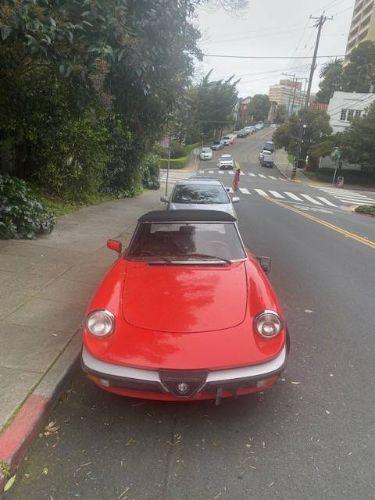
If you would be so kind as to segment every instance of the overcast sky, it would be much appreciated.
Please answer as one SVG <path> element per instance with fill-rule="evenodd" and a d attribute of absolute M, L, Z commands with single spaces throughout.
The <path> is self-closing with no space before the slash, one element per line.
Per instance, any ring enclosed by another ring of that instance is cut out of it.
<path fill-rule="evenodd" d="M 319 51 L 319 55 L 344 55 L 355 0 L 249 0 L 248 7 L 235 13 L 211 6 L 200 7 L 196 21 L 202 34 L 200 49 L 207 54 L 239 55 L 248 56 L 311 56 L 313 53 L 317 30 L 309 15 L 318 16 L 325 10 L 327 16 L 333 16 L 333 21 L 327 21 L 323 28 Z M 282 72 L 294 73 L 299 77 L 308 77 L 311 63 L 311 59 L 258 60 L 232 59 L 205 57 L 202 63 L 197 63 L 197 76 L 200 77 L 213 68 L 212 78 L 226 78 L 233 74 L 242 78 L 238 86 L 240 96 L 253 95 L 257 93 L 268 93 L 269 86 L 283 78 Z M 312 91 L 318 90 L 319 72 L 323 63 L 329 59 L 319 59 Z"/>

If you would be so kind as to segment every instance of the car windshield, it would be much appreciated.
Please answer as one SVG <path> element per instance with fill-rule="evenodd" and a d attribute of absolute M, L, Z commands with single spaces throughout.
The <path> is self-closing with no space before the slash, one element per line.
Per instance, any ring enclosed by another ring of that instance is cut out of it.
<path fill-rule="evenodd" d="M 208 222 L 159 222 L 157 223 L 141 223 L 138 227 L 126 257 L 132 260 L 146 260 L 160 257 L 168 258 L 201 260 L 206 261 L 214 260 L 233 261 L 247 258 L 234 222 Z"/>
<path fill-rule="evenodd" d="M 232 160 L 232 157 L 229 155 L 223 155 L 219 158 L 221 159 L 219 160 L 228 161 Z"/>
<path fill-rule="evenodd" d="M 171 200 L 173 203 L 192 204 L 228 204 L 229 201 L 227 193 L 223 187 L 219 185 L 199 184 L 184 184 L 182 185 L 176 185 Z"/>
<path fill-rule="evenodd" d="M 204 148 L 200 151 L 203 153 L 209 153 L 211 150 L 208 148 Z"/>
<path fill-rule="evenodd" d="M 220 145 L 221 143 L 221 141 L 215 141 L 214 140 L 213 145 Z"/>

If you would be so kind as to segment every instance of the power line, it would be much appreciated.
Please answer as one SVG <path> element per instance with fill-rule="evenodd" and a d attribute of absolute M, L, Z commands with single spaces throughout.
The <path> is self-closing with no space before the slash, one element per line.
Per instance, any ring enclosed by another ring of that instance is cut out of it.
<path fill-rule="evenodd" d="M 245 59 L 313 59 L 314 56 L 258 56 L 245 56 L 233 55 L 213 54 L 203 54 L 203 57 L 215 57 L 222 58 Z M 339 55 L 321 55 L 315 57 L 317 58 L 335 58 L 344 57 L 346 56 L 341 54 Z"/>

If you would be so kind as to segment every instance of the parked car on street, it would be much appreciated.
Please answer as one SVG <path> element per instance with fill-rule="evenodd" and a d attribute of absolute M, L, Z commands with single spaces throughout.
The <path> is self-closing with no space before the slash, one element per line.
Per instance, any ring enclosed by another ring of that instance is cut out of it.
<path fill-rule="evenodd" d="M 227 146 L 233 144 L 234 140 L 234 136 L 231 134 L 232 135 L 227 135 L 222 137 L 222 141 L 226 147 Z"/>
<path fill-rule="evenodd" d="M 247 126 L 243 129 L 245 130 L 250 134 L 254 134 L 256 132 L 256 128 L 253 126 Z"/>
<path fill-rule="evenodd" d="M 260 153 L 260 163 L 262 167 L 266 167 L 271 168 L 274 166 L 274 161 L 272 152 L 264 150 Z"/>
<path fill-rule="evenodd" d="M 286 364 L 289 347 L 289 337 L 282 308 L 266 274 L 270 267 L 269 259 L 255 256 L 245 248 L 234 217 L 221 211 L 201 210 L 152 211 L 140 217 L 129 247 L 123 251 L 121 241 L 107 240 L 107 247 L 119 254 L 118 260 L 109 270 L 88 306 L 83 331 L 82 367 L 90 379 L 103 390 L 129 397 L 168 401 L 215 400 L 218 405 L 222 399 L 259 392 L 271 388 L 278 380 Z"/>
<path fill-rule="evenodd" d="M 167 204 L 167 210 L 192 209 L 206 209 L 223 211 L 235 216 L 237 215 L 232 204 L 239 202 L 241 198 L 235 197 L 230 198 L 227 190 L 219 180 L 212 178 L 194 177 L 188 180 L 178 181 L 174 187 L 169 199 L 162 197 L 161 201 Z"/>
<path fill-rule="evenodd" d="M 240 130 L 237 134 L 238 139 L 239 138 L 244 138 L 248 136 L 246 135 L 250 134 L 244 129 Z"/>
<path fill-rule="evenodd" d="M 211 146 L 211 149 L 214 150 L 219 150 L 224 148 L 224 144 L 222 140 L 216 140 L 215 142 L 214 140 Z"/>
<path fill-rule="evenodd" d="M 225 154 L 221 155 L 218 161 L 217 165 L 219 169 L 233 169 L 234 167 L 234 160 L 232 156 L 228 154 Z"/>
<path fill-rule="evenodd" d="M 209 147 L 203 147 L 201 150 L 200 155 L 200 159 L 203 160 L 211 160 L 213 157 L 213 152 L 211 148 Z"/>
<path fill-rule="evenodd" d="M 268 141 L 264 144 L 263 149 L 263 150 L 270 151 L 272 153 L 273 153 L 275 149 L 274 142 L 272 141 Z"/>

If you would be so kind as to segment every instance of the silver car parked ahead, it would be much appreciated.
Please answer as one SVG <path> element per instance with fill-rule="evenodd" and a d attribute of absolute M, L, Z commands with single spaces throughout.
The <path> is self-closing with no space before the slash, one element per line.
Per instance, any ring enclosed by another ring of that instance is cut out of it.
<path fill-rule="evenodd" d="M 168 204 L 166 210 L 191 209 L 195 209 L 216 210 L 226 212 L 236 217 L 236 215 L 233 204 L 241 200 L 237 197 L 230 198 L 227 190 L 221 182 L 216 179 L 195 177 L 193 178 L 177 182 L 174 187 L 169 199 L 162 197 L 161 201 Z"/>

